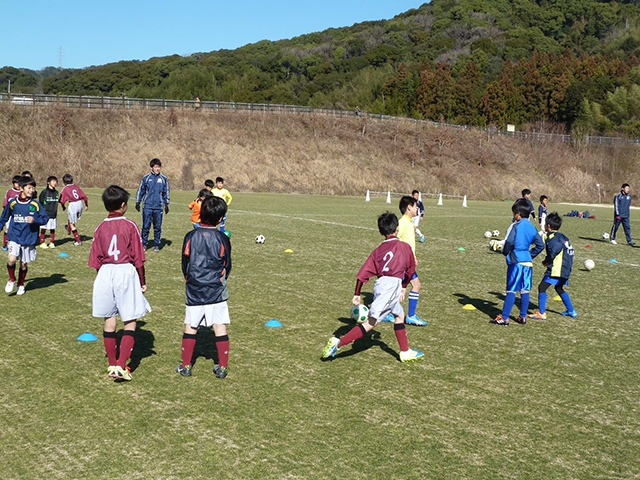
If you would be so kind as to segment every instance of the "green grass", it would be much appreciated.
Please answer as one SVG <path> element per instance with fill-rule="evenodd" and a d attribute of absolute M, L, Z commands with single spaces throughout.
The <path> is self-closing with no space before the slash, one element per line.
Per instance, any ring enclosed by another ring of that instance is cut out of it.
<path fill-rule="evenodd" d="M 384 324 L 329 362 L 320 361 L 321 349 L 332 334 L 343 335 L 353 323 L 347 318 L 358 268 L 381 239 L 376 228 L 376 216 L 390 207 L 380 197 L 367 204 L 360 198 L 235 194 L 229 218 L 234 264 L 230 279 L 230 375 L 222 381 L 212 375 L 212 336 L 202 331 L 192 378 L 177 376 L 184 315 L 184 287 L 179 265 L 183 234 L 191 228 L 187 206 L 193 192 L 174 192 L 171 213 L 165 217 L 164 237 L 170 241 L 158 254 L 149 251 L 146 270 L 152 311 L 138 329 L 133 382 L 118 384 L 108 380 L 101 336 L 102 321 L 91 317 L 93 271 L 87 265 L 90 242 L 76 248 L 63 232 L 59 249 L 40 251 L 29 272 L 26 296 L 5 296 L 0 307 L 0 362 L 4 376 L 0 396 L 1 478 L 219 478 L 223 479 L 292 478 L 640 478 L 639 339 L 637 287 L 640 283 L 639 250 L 600 242 L 600 235 L 611 227 L 611 208 L 596 208 L 597 220 L 566 218 L 563 228 L 576 249 L 576 263 L 568 290 L 580 315 L 576 320 L 559 316 L 563 304 L 550 300 L 549 321 L 499 327 L 487 323 L 502 309 L 506 266 L 502 256 L 488 251 L 484 230 L 506 230 L 510 219 L 510 203 L 472 203 L 464 210 L 456 200 L 437 208 L 433 200 L 427 201 L 426 243 L 417 245 L 423 289 L 418 313 L 431 323 L 425 328 L 408 327 L 410 345 L 426 352 L 422 362 L 401 365 L 391 325 Z M 89 235 L 105 214 L 94 189 L 90 208 L 79 222 L 80 233 Z M 99 342 L 83 343 L 75 338 L 86 330 L 97 334 Z M 267 329 L 263 324 L 272 317 L 282 321 L 283 329 Z M 543 270 L 538 259 L 534 269 L 534 284 L 540 280 Z M 588 273 L 581 264 L 589 256 L 597 267 Z M 264 246 L 253 243 L 258 232 L 267 236 Z M 633 211 L 632 228 L 639 232 L 638 213 Z M 551 205 L 564 214 L 573 206 Z M 474 304 L 478 310 L 462 310 L 464 303 Z M 129 217 L 140 223 L 140 215 L 132 210 Z"/>

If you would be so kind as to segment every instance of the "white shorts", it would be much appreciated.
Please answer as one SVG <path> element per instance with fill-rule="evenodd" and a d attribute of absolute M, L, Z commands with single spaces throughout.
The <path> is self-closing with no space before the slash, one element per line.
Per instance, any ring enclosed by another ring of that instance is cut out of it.
<path fill-rule="evenodd" d="M 17 243 L 12 241 L 8 241 L 8 256 L 14 256 L 20 259 L 22 263 L 30 263 L 36 259 L 36 249 L 34 245 L 21 245 Z"/>
<path fill-rule="evenodd" d="M 419 227 L 420 225 L 420 220 L 422 220 L 420 217 L 420 215 L 417 215 L 410 220 L 413 222 L 413 227 Z"/>
<path fill-rule="evenodd" d="M 57 227 L 57 218 L 50 218 L 46 225 L 44 225 L 40 226 L 40 230 L 55 230 Z"/>
<path fill-rule="evenodd" d="M 220 303 L 194 306 L 186 306 L 186 314 L 184 323 L 190 325 L 193 329 L 197 329 L 200 326 L 207 327 L 211 327 L 215 324 L 218 325 L 222 324 L 226 325 L 230 324 L 230 320 L 228 307 L 228 303 L 225 301 Z"/>
<path fill-rule="evenodd" d="M 79 201 L 70 202 L 67 209 L 67 214 L 69 222 L 75 224 L 81 217 L 83 210 L 83 203 L 80 199 Z"/>
<path fill-rule="evenodd" d="M 92 316 L 107 318 L 119 315 L 124 322 L 141 318 L 152 310 L 142 291 L 139 278 L 135 267 L 131 264 L 104 264 L 99 270 L 94 282 Z"/>
<path fill-rule="evenodd" d="M 403 308 L 399 301 L 402 288 L 402 281 L 398 278 L 384 276 L 375 281 L 373 294 L 375 298 L 369 308 L 369 316 L 379 321 L 391 313 L 395 316 L 400 316 L 404 314 Z"/>

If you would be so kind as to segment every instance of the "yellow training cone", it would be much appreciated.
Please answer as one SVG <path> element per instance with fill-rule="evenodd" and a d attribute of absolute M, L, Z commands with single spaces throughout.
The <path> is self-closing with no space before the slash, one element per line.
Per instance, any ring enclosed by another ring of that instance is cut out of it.
<path fill-rule="evenodd" d="M 555 301 L 562 301 L 562 298 L 558 295 L 557 295 L 552 299 Z"/>
<path fill-rule="evenodd" d="M 293 253 L 293 250 L 291 249 L 287 249 L 283 252 L 288 253 Z"/>
<path fill-rule="evenodd" d="M 476 307 L 471 304 L 466 304 L 461 307 L 465 310 L 476 310 Z"/>

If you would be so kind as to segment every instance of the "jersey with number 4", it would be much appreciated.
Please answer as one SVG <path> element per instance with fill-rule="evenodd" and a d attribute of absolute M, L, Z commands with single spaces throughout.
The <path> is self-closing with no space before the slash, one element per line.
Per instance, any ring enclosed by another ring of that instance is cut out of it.
<path fill-rule="evenodd" d="M 108 218 L 102 221 L 95 230 L 88 263 L 90 267 L 97 269 L 106 264 L 124 264 L 131 263 L 138 269 L 144 265 L 145 255 L 139 229 L 136 223 L 130 220 L 118 213 L 110 213 Z"/>
<path fill-rule="evenodd" d="M 398 278 L 402 280 L 404 286 L 409 281 L 415 272 L 416 264 L 413 252 L 409 244 L 400 240 L 396 237 L 390 237 L 384 241 L 372 252 L 363 265 L 357 275 L 357 279 L 365 283 L 374 276 L 380 277 L 387 276 Z"/>

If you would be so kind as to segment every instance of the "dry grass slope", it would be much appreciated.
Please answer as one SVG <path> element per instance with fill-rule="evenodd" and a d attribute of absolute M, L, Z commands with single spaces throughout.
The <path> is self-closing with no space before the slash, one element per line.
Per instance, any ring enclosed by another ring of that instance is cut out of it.
<path fill-rule="evenodd" d="M 33 108 L 0 104 L 0 165 L 3 183 L 8 185 L 13 175 L 25 169 L 33 171 L 41 186 L 49 174 L 73 173 L 80 185 L 99 187 L 114 183 L 133 188 L 148 169 L 149 158 L 157 157 L 163 159 L 163 169 L 175 189 L 198 189 L 205 178 L 222 175 L 232 191 L 303 193 L 338 195 L 363 195 L 366 189 L 403 192 L 416 188 L 428 193 L 465 194 L 474 199 L 509 199 L 517 197 L 524 186 L 532 189 L 535 196 L 544 193 L 556 201 L 592 202 L 597 200 L 596 182 L 602 184 L 605 201 L 617 191 L 621 183 L 640 184 L 638 150 L 635 146 L 580 149 L 553 142 L 527 142 L 499 136 L 488 138 L 486 133 L 474 130 L 451 129 L 406 121 L 385 121 L 305 115 L 270 115 L 239 113 L 219 114 L 193 111 L 79 110 L 62 107 Z"/>

